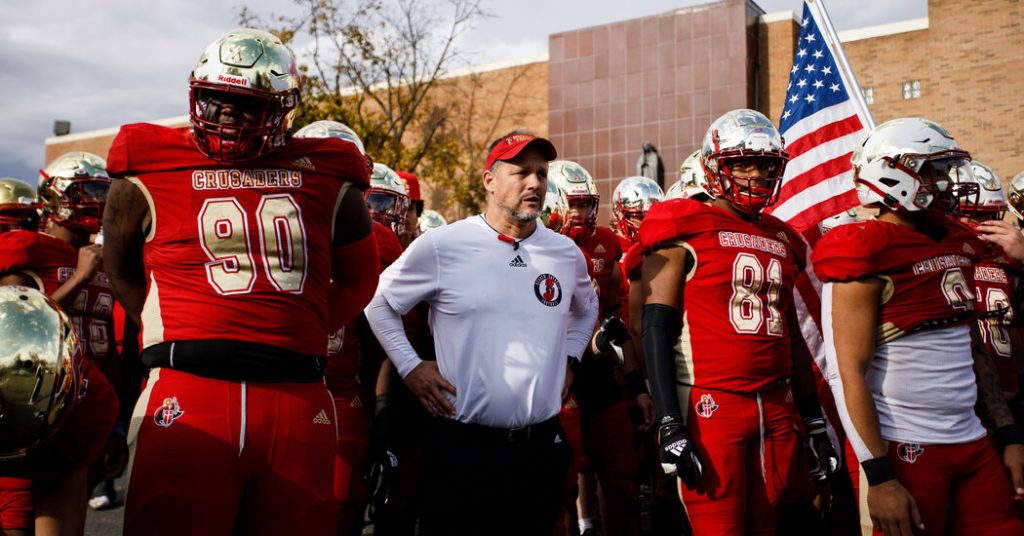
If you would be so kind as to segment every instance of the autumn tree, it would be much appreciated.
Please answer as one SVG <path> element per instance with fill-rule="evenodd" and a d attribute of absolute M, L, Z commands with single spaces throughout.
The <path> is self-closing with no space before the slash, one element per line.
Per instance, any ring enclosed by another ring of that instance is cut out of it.
<path fill-rule="evenodd" d="M 479 177 L 487 142 L 499 133 L 496 126 L 515 116 L 508 103 L 522 74 L 516 69 L 498 94 L 488 91 L 478 75 L 449 76 L 453 70 L 472 63 L 458 47 L 458 39 L 482 15 L 480 0 L 398 0 L 390 4 L 380 0 L 295 0 L 297 15 L 262 15 L 243 7 L 238 14 L 240 24 L 264 28 L 276 34 L 295 51 L 304 77 L 303 100 L 295 127 L 323 118 L 343 122 L 358 132 L 372 158 L 393 168 L 417 172 L 438 193 L 436 201 L 474 211 L 484 199 Z M 481 107 L 480 99 L 490 99 L 501 103 L 495 116 L 491 106 Z"/>

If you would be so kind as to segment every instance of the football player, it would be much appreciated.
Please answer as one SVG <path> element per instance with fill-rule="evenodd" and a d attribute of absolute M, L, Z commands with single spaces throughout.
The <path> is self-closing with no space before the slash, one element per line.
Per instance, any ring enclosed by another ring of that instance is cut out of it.
<path fill-rule="evenodd" d="M 729 112 L 712 123 L 703 141 L 701 163 L 715 191 L 714 201 L 707 204 L 688 198 L 655 204 L 641 226 L 640 242 L 648 252 L 642 266 L 643 316 L 643 349 L 659 419 L 660 459 L 665 472 L 678 474 L 680 493 L 695 534 L 773 534 L 788 492 L 806 478 L 798 463 L 800 415 L 816 450 L 823 455 L 822 463 L 834 471 L 838 458 L 827 438 L 811 372 L 810 356 L 797 355 L 792 349 L 803 347 L 792 296 L 795 275 L 803 268 L 805 250 L 801 238 L 785 223 L 761 212 L 775 201 L 788 157 L 776 127 L 759 112 L 743 109 Z"/>
<path fill-rule="evenodd" d="M 0 534 L 54 536 L 83 533 L 88 495 L 87 469 L 106 450 L 117 412 L 117 399 L 111 386 L 96 366 L 84 357 L 75 326 L 53 301 L 37 290 L 19 286 L 0 286 L 0 385 L 3 412 L 0 416 Z"/>
<path fill-rule="evenodd" d="M 123 125 L 109 152 L 108 169 L 115 178 L 104 214 L 104 258 L 114 289 L 130 317 L 142 320 L 142 360 L 151 370 L 132 422 L 133 456 L 124 523 L 125 534 L 245 533 L 252 534 L 335 534 L 337 505 L 332 486 L 338 432 L 333 399 L 324 385 L 323 374 L 329 335 L 356 318 L 373 294 L 379 271 L 375 240 L 362 192 L 368 185 L 371 162 L 354 144 L 334 138 L 291 139 L 288 131 L 300 94 L 298 69 L 290 50 L 275 36 L 259 30 L 236 29 L 208 45 L 189 78 L 191 132 L 147 124 Z"/>
<path fill-rule="evenodd" d="M 11 178 L 0 178 L 0 233 L 18 229 L 34 231 L 38 229 L 39 216 L 36 201 L 36 192 L 27 184 L 17 179 Z"/>
<path fill-rule="evenodd" d="M 597 475 L 607 505 L 606 530 L 614 534 L 635 534 L 639 529 L 637 493 L 638 463 L 634 442 L 633 428 L 627 404 L 620 398 L 615 378 L 619 371 L 617 358 L 605 348 L 599 353 L 589 347 L 575 372 L 573 389 L 580 413 L 582 446 L 581 475 L 584 479 L 590 474 Z M 589 261 L 589 272 L 595 287 L 601 309 L 599 319 L 617 325 L 620 332 L 625 333 L 625 328 L 619 318 L 610 319 L 619 314 L 620 271 L 617 263 L 622 254 L 619 239 L 610 228 L 597 225 L 599 195 L 592 177 L 581 165 L 570 161 L 554 161 L 549 164 L 548 179 L 565 192 L 568 205 L 567 217 L 561 232 L 574 240 Z M 580 487 L 581 515 L 581 530 L 588 528 L 588 502 L 596 488 L 587 489 L 586 482 Z M 639 378 L 637 388 L 646 396 L 642 373 L 634 366 Z"/>
<path fill-rule="evenodd" d="M 1024 270 L 1020 263 L 1006 256 L 1000 248 L 989 243 L 982 253 L 981 261 L 976 264 L 974 272 L 976 301 L 980 316 L 978 320 L 979 331 L 999 376 L 1004 395 L 1008 401 L 1019 393 L 1018 371 L 1024 370 L 1020 361 L 1024 358 L 1016 319 L 1020 317 L 1019 302 L 1014 298 Z M 991 168 L 979 162 L 971 161 L 973 174 L 966 179 L 978 183 L 978 198 L 966 196 L 960 198 L 959 214 L 962 221 L 972 228 L 985 221 L 1001 221 L 1008 210 L 1007 198 L 1001 181 Z"/>
<path fill-rule="evenodd" d="M 947 215 L 958 207 L 958 198 L 978 194 L 968 153 L 959 147 L 950 132 L 925 118 L 902 118 L 879 125 L 853 153 L 854 178 L 861 203 L 880 209 L 877 219 L 842 225 L 822 237 L 811 254 L 816 274 L 822 282 L 822 320 L 830 380 L 843 424 L 861 467 L 861 496 L 874 529 L 888 534 L 930 534 L 971 533 L 994 535 L 1024 534 L 1024 526 L 1014 513 L 1014 487 L 1017 499 L 1024 499 L 1024 446 L 1002 394 L 990 357 L 978 332 L 974 277 L 984 246 L 970 229 Z M 976 401 L 981 403 L 1004 451 L 1001 461 L 975 411 Z"/>
<path fill-rule="evenodd" d="M 103 159 L 91 153 L 73 152 L 61 155 L 42 170 L 38 182 L 38 193 L 45 233 L 21 230 L 0 234 L 0 284 L 16 284 L 35 288 L 47 294 L 67 312 L 78 332 L 84 356 L 100 370 L 123 398 L 134 400 L 135 393 L 123 381 L 123 363 L 116 348 L 113 315 L 115 304 L 109 281 L 102 265 L 102 246 L 94 241 L 100 232 L 100 220 L 110 182 Z M 127 461 L 125 438 L 130 413 L 125 407 L 110 443 L 107 464 L 98 464 L 89 475 L 91 483 L 104 482 L 99 496 L 109 505 L 117 498 L 112 479 L 121 473 Z"/>
<path fill-rule="evenodd" d="M 403 242 L 403 246 L 406 247 L 419 235 L 419 217 L 424 213 L 424 201 L 422 198 L 420 185 L 418 177 L 413 173 L 400 170 L 396 172 L 403 182 L 410 201 L 407 211 L 406 236 L 400 237 Z"/>

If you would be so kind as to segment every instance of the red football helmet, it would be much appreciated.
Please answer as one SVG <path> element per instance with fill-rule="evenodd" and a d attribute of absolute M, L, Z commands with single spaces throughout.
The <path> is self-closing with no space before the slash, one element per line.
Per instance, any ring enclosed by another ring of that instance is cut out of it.
<path fill-rule="evenodd" d="M 190 114 L 194 138 L 199 149 L 210 158 L 221 161 L 239 161 L 255 158 L 284 146 L 299 97 L 300 80 L 293 55 L 280 39 L 269 33 L 252 29 L 237 29 L 209 45 L 200 58 L 190 77 Z"/>
<path fill-rule="evenodd" d="M 38 184 L 38 195 L 44 217 L 66 227 L 91 233 L 99 233 L 102 223 L 102 217 L 107 195 L 111 181 L 106 170 L 106 161 L 95 154 L 84 152 L 71 152 L 60 156 L 40 172 Z"/>

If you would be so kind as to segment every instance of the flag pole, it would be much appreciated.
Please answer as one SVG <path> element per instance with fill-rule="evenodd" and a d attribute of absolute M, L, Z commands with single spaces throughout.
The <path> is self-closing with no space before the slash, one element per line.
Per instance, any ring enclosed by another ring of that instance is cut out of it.
<path fill-rule="evenodd" d="M 839 38 L 825 7 L 823 0 L 805 0 L 823 32 L 823 36 L 832 43 L 832 50 L 838 62 L 841 76 L 862 113 L 866 129 L 872 132 L 875 128 L 875 122 L 865 99 L 861 88 L 850 65 L 843 49 Z"/>

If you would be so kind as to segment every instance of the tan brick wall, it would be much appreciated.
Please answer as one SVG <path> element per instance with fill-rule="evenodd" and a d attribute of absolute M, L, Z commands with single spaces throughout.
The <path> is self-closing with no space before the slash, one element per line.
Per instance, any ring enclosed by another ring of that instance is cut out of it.
<path fill-rule="evenodd" d="M 778 122 L 782 114 L 787 85 L 800 31 L 799 24 L 791 18 L 784 20 L 760 24 L 760 55 L 758 109 L 774 122 Z"/>
<path fill-rule="evenodd" d="M 1005 182 L 1024 169 L 1024 103 L 1020 93 L 1024 83 L 1024 5 L 1021 0 L 930 0 L 928 6 L 928 29 L 845 42 L 843 46 L 860 86 L 873 88 L 874 102 L 870 107 L 877 124 L 899 117 L 917 116 L 932 119 L 945 126 L 976 159 L 991 166 Z M 774 121 L 778 121 L 788 76 L 785 71 L 792 65 L 793 50 L 786 22 L 767 23 L 767 54 L 763 56 L 762 79 L 768 78 L 768 88 L 762 88 L 761 95 L 767 93 L 768 105 L 760 105 Z M 902 99 L 902 82 L 920 79 L 922 96 L 918 99 Z"/>

